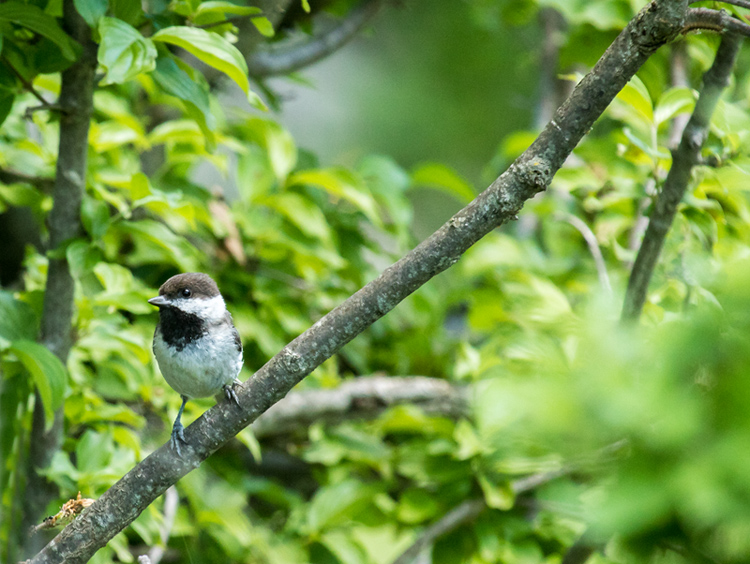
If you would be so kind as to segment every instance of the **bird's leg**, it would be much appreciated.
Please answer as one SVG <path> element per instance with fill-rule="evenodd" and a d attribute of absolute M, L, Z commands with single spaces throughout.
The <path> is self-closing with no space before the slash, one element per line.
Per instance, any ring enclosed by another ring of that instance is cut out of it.
<path fill-rule="evenodd" d="M 239 407 L 240 406 L 235 390 L 234 391 L 235 386 L 239 385 L 240 381 L 236 377 L 233 382 L 229 384 L 225 384 L 223 387 L 224 392 L 227 399 L 232 402 Z"/>
<path fill-rule="evenodd" d="M 181 458 L 180 443 L 187 444 L 184 435 L 184 428 L 181 422 L 181 417 L 185 406 L 188 400 L 187 396 L 181 394 L 182 402 L 181 407 L 180 407 L 176 418 L 174 422 L 171 435 L 170 444 L 177 454 Z"/>

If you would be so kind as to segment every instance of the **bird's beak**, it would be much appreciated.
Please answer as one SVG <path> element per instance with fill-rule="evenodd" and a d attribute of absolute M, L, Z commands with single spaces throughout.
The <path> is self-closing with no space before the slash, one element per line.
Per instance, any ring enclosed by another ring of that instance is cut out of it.
<path fill-rule="evenodd" d="M 159 307 L 163 307 L 169 305 L 170 302 L 163 296 L 158 296 L 148 300 L 149 303 L 155 306 Z"/>

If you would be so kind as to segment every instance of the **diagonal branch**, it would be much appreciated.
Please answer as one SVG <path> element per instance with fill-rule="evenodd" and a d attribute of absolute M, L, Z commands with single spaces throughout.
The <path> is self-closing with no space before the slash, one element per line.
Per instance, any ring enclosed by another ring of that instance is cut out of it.
<path fill-rule="evenodd" d="M 381 0 L 364 0 L 361 4 L 351 11 L 343 21 L 328 31 L 302 42 L 283 43 L 276 47 L 260 48 L 246 58 L 250 76 L 260 78 L 291 73 L 316 62 L 336 51 L 353 38 L 367 22 L 371 20 L 377 12 L 381 4 Z"/>
<path fill-rule="evenodd" d="M 615 96 L 648 58 L 661 46 L 675 38 L 682 28 L 688 0 L 654 0 L 641 11 L 614 41 L 591 72 L 583 79 L 533 144 L 487 189 L 431 236 L 288 345 L 237 390 L 241 410 L 226 401 L 210 409 L 184 431 L 188 446 L 180 460 L 166 444 L 154 452 L 116 483 L 86 511 L 54 539 L 33 559 L 33 563 L 84 563 L 116 534 L 132 522 L 157 497 L 285 395 L 310 372 L 430 279 L 454 264 L 468 248 L 492 230 L 515 217 L 527 200 L 546 188 L 558 169 Z"/>
<path fill-rule="evenodd" d="M 724 33 L 713 65 L 704 76 L 704 83 L 692 115 L 684 130 L 680 143 L 673 156 L 673 162 L 664 184 L 661 194 L 657 198 L 645 235 L 631 272 L 622 313 L 622 320 L 635 320 L 640 316 L 646 297 L 649 284 L 667 234 L 673 222 L 678 206 L 686 191 L 690 178 L 692 169 L 699 161 L 701 148 L 708 135 L 710 120 L 720 96 L 728 84 L 741 44 L 741 37 L 733 33 Z"/>
<path fill-rule="evenodd" d="M 0 183 L 7 184 L 14 184 L 18 183 L 29 184 L 34 186 L 45 192 L 50 192 L 54 184 L 54 179 L 52 178 L 38 177 L 19 172 L 13 170 L 0 168 Z"/>
<path fill-rule="evenodd" d="M 584 239 L 594 260 L 600 284 L 602 288 L 606 293 L 608 297 L 612 297 L 612 289 L 606 265 L 596 236 L 589 226 L 582 220 L 574 215 L 566 213 L 560 213 L 555 215 L 559 220 L 567 222 L 579 232 Z"/>

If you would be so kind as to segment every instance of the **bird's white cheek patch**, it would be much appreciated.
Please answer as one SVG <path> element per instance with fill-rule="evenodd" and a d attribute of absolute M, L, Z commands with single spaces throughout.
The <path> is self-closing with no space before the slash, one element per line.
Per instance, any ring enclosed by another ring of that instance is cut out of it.
<path fill-rule="evenodd" d="M 223 319 L 226 310 L 225 303 L 221 295 L 217 295 L 209 299 L 182 299 L 178 305 L 179 309 L 187 313 L 193 314 L 209 322 L 217 322 Z"/>

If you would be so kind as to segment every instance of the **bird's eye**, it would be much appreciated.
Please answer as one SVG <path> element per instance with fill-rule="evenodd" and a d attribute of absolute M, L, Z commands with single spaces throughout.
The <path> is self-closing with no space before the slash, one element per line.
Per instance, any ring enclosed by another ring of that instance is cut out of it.
<path fill-rule="evenodd" d="M 189 288 L 185 288 L 181 290 L 181 295 L 184 297 L 190 297 L 192 292 L 191 291 Z"/>

